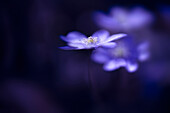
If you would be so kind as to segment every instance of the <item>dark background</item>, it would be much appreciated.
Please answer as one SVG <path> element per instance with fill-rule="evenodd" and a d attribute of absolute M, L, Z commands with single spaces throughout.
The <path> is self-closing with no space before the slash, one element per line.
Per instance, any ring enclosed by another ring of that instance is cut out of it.
<path fill-rule="evenodd" d="M 126 0 L 71 0 L 5 0 L 0 2 L 0 87 L 0 113 L 126 113 L 170 113 L 170 79 L 169 75 L 170 59 L 170 49 L 169 45 L 170 37 L 170 5 L 166 4 L 166 0 L 158 1 L 151 1 L 145 0 L 141 1 L 133 0 L 130 1 Z M 64 51 L 57 48 L 64 45 L 67 44 L 60 40 L 59 35 L 65 35 L 69 32 L 76 30 L 89 35 L 99 29 L 94 23 L 91 17 L 92 12 L 98 10 L 108 12 L 112 6 L 120 6 L 128 8 L 135 6 L 142 6 L 154 14 L 155 18 L 154 24 L 152 24 L 151 29 L 154 35 L 150 39 L 153 44 L 151 48 L 152 56 L 150 60 L 145 63 L 140 64 L 141 68 L 136 73 L 130 74 L 123 68 L 113 72 L 106 72 L 102 70 L 102 66 L 90 61 L 90 68 L 93 82 L 90 86 L 87 76 L 87 64 L 89 56 L 89 51 Z"/>

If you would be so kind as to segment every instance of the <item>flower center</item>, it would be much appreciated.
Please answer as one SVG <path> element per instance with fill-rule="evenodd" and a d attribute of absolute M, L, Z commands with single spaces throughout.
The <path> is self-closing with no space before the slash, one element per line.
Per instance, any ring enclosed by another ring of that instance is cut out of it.
<path fill-rule="evenodd" d="M 83 43 L 85 43 L 87 45 L 92 44 L 96 44 L 97 40 L 98 42 L 97 37 L 93 37 L 89 36 L 91 37 L 85 38 L 83 39 Z"/>
<path fill-rule="evenodd" d="M 128 48 L 127 50 L 126 46 L 122 45 L 119 45 L 113 49 L 112 52 L 111 52 L 114 57 L 126 57 L 129 53 Z"/>

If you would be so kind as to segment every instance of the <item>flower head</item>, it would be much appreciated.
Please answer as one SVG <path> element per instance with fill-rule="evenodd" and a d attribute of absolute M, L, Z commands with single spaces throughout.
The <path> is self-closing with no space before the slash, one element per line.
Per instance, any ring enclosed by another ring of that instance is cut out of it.
<path fill-rule="evenodd" d="M 152 14 L 139 7 L 134 8 L 133 10 L 129 11 L 123 8 L 117 7 L 115 7 L 111 9 L 109 14 L 107 15 L 103 13 L 99 12 L 94 13 L 94 19 L 97 24 L 102 28 L 104 28 L 113 31 L 122 31 L 126 30 L 126 31 L 130 30 L 134 30 L 134 29 L 143 27 L 147 25 L 152 22 L 153 19 Z"/>
<path fill-rule="evenodd" d="M 126 68 L 128 72 L 135 72 L 137 70 L 138 66 L 138 60 L 141 61 L 143 61 L 147 59 L 149 55 L 148 50 L 147 52 L 148 44 L 149 43 L 143 43 L 138 46 L 135 45 L 129 37 L 128 37 L 125 39 L 119 40 L 119 42 L 117 42 L 117 46 L 113 48 L 105 49 L 107 48 L 99 48 L 94 51 L 92 55 L 92 59 L 97 62 L 105 65 L 102 67 L 107 71 L 112 71 L 117 69 L 121 67 L 125 67 Z M 128 38 L 130 39 L 127 39 Z"/>
<path fill-rule="evenodd" d="M 93 36 L 87 37 L 84 35 L 76 31 L 71 32 L 66 36 L 61 36 L 61 40 L 62 39 L 68 43 L 68 46 L 62 47 L 60 47 L 61 49 L 70 50 L 88 49 L 96 48 L 101 46 L 104 47 L 108 48 L 112 48 L 116 46 L 116 43 L 111 41 L 114 41 L 123 37 L 127 35 L 122 33 L 121 34 L 117 34 L 113 35 L 110 36 L 108 31 L 104 30 L 100 30 L 96 32 L 92 35 Z"/>

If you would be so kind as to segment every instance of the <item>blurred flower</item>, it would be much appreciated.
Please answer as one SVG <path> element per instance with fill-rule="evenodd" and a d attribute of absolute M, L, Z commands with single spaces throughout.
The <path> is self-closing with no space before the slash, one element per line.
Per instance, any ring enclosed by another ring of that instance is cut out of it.
<path fill-rule="evenodd" d="M 96 48 L 102 46 L 102 47 L 111 48 L 115 47 L 116 43 L 114 42 L 110 42 L 118 39 L 119 39 L 127 35 L 122 33 L 121 34 L 117 34 L 109 36 L 109 32 L 105 30 L 100 30 L 96 32 L 92 35 L 93 36 L 87 37 L 84 35 L 76 31 L 71 32 L 66 36 L 61 36 L 61 40 L 62 39 L 67 42 L 68 42 L 68 46 L 60 47 L 61 49 L 68 50 L 74 50 L 85 49 L 89 49 Z"/>
<path fill-rule="evenodd" d="M 108 15 L 105 14 L 100 12 L 95 12 L 94 15 L 94 19 L 97 25 L 98 25 L 102 28 L 104 28 L 113 31 L 125 31 L 132 30 L 143 27 L 147 25 L 152 22 L 153 19 L 152 14 L 139 7 L 134 8 L 133 10 L 129 11 L 123 8 L 117 7 L 110 9 L 110 14 Z"/>
<path fill-rule="evenodd" d="M 105 65 L 103 67 L 105 71 L 112 71 L 117 69 L 121 67 L 125 67 L 126 68 L 128 72 L 135 72 L 137 70 L 138 66 L 138 60 L 140 61 L 144 61 L 149 57 L 148 46 L 149 46 L 147 42 L 145 42 L 141 44 L 138 46 L 135 45 L 130 37 L 127 37 L 123 39 L 118 41 L 117 44 L 118 45 L 114 48 L 99 48 L 94 51 L 92 55 L 92 59 L 96 62 L 103 64 Z"/>

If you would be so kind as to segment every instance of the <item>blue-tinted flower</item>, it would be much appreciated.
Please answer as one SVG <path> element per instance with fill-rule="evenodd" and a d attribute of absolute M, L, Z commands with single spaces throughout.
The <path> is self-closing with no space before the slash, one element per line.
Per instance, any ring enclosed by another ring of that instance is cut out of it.
<path fill-rule="evenodd" d="M 125 67 L 126 68 L 128 72 L 135 72 L 137 70 L 138 66 L 138 60 L 141 61 L 142 61 L 146 60 L 149 56 L 148 47 L 148 43 L 143 43 L 138 46 L 134 45 L 134 44 L 130 38 L 128 37 L 127 37 L 123 39 L 118 41 L 116 47 L 108 49 L 104 48 L 99 48 L 94 51 L 92 55 L 92 59 L 97 62 L 105 65 L 102 67 L 107 71 L 112 71 L 117 69 L 121 67 Z"/>
<path fill-rule="evenodd" d="M 76 31 L 71 32 L 66 36 L 61 36 L 61 39 L 67 42 L 68 44 L 69 45 L 64 47 L 60 47 L 61 49 L 70 50 L 88 49 L 96 48 L 101 46 L 103 47 L 112 48 L 116 46 L 116 43 L 111 41 L 114 41 L 123 37 L 127 35 L 122 33 L 121 34 L 117 34 L 113 35 L 110 36 L 108 31 L 104 30 L 100 30 L 96 32 L 92 35 L 93 36 L 87 37 L 84 35 Z"/>
<path fill-rule="evenodd" d="M 113 31 L 125 31 L 132 30 L 134 29 L 143 27 L 147 25 L 152 22 L 153 19 L 152 14 L 139 7 L 132 9 L 134 10 L 129 11 L 123 8 L 115 7 L 110 10 L 110 14 L 107 15 L 103 13 L 99 12 L 94 13 L 94 19 L 97 24 L 102 28 L 104 28 Z"/>

